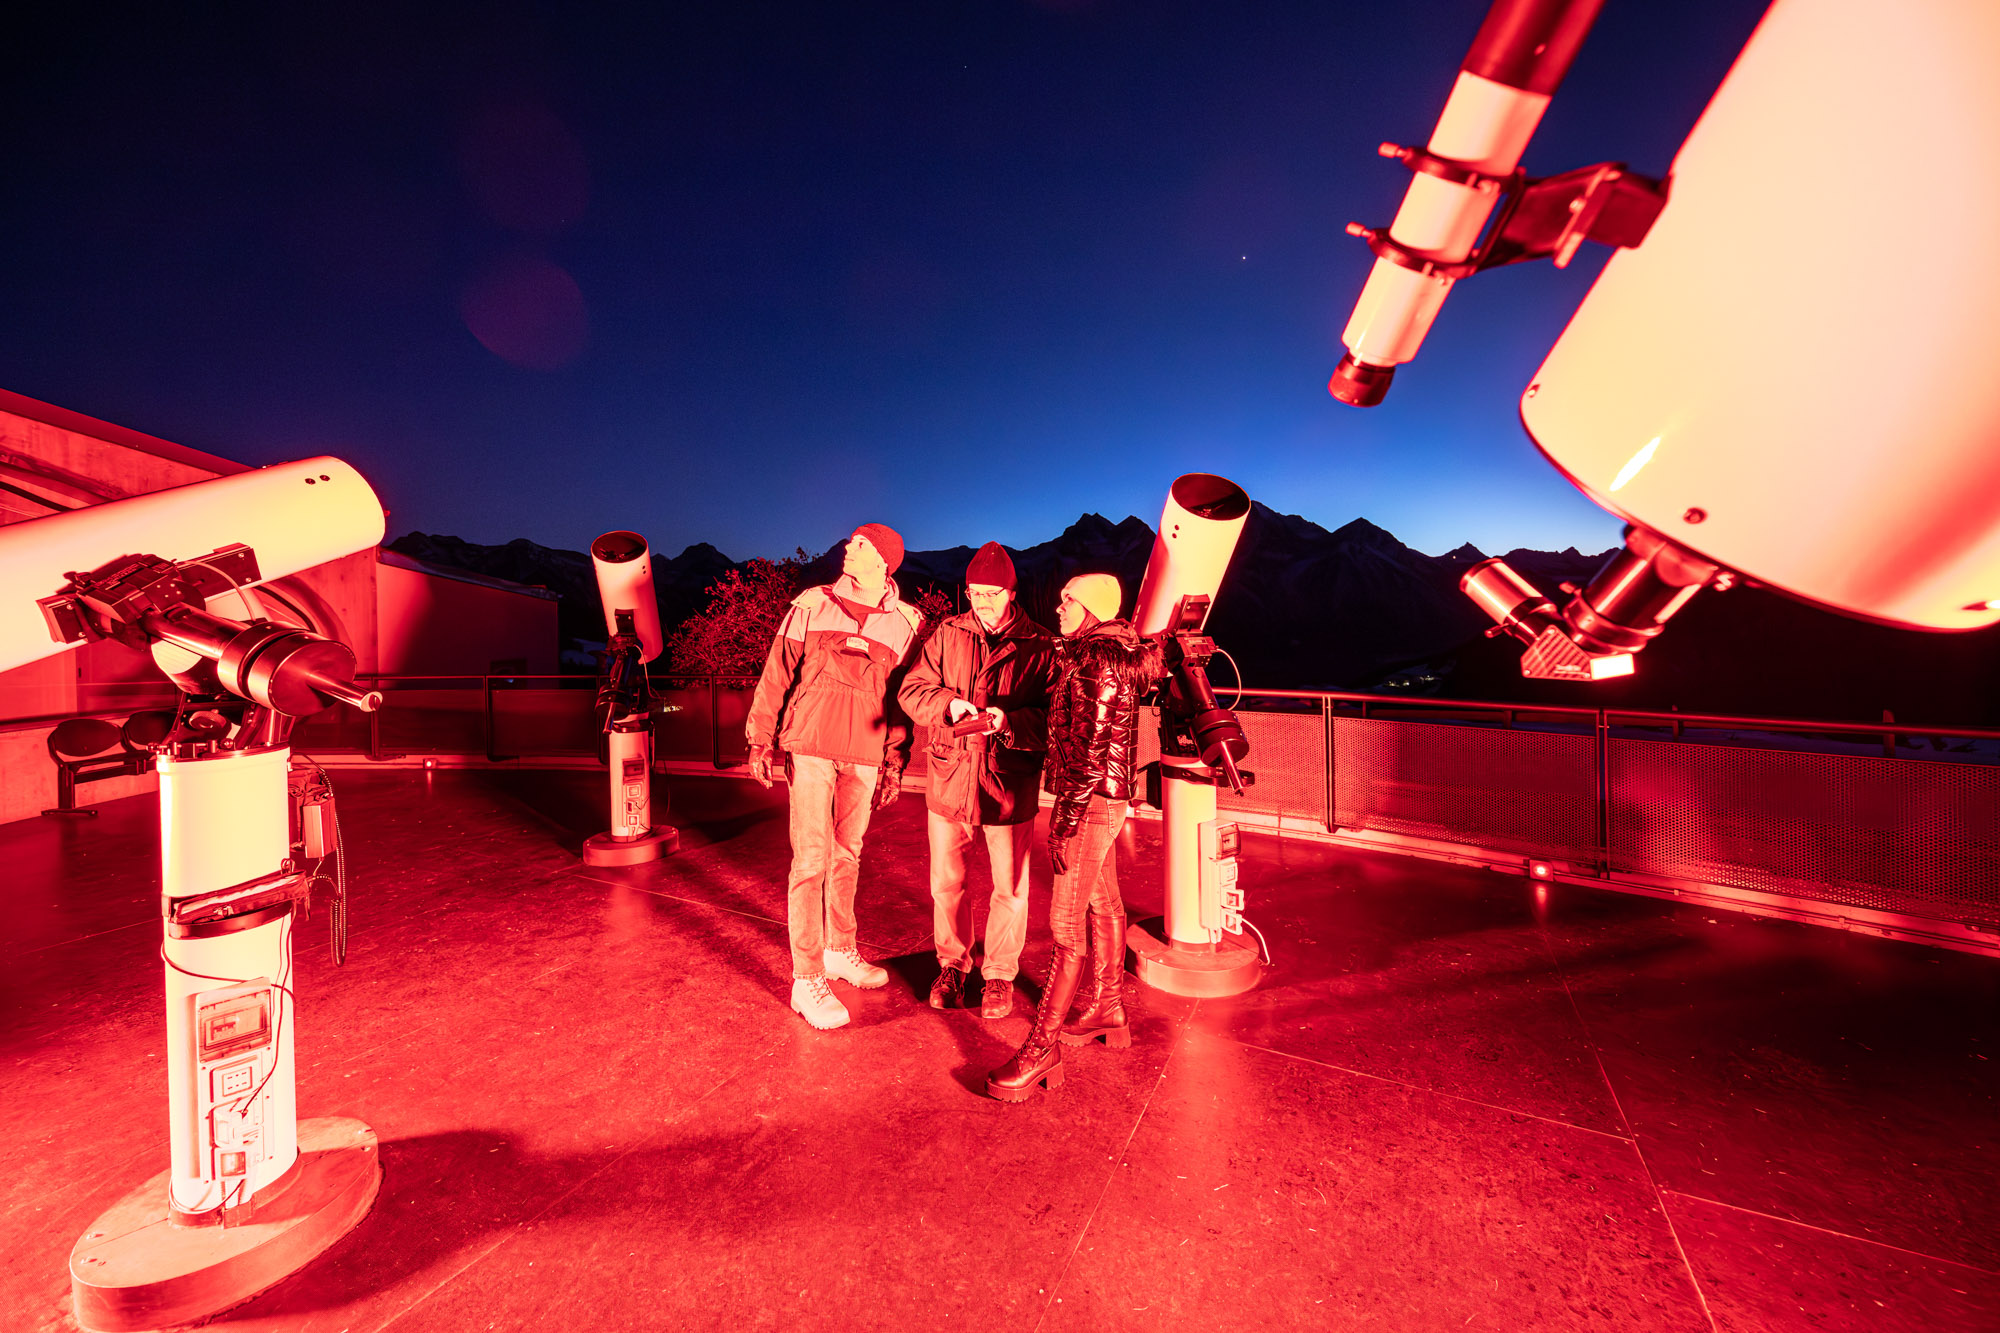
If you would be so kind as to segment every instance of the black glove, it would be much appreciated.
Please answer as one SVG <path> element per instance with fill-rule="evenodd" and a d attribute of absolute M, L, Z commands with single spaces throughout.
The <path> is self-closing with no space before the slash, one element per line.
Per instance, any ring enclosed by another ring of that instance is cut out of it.
<path fill-rule="evenodd" d="M 1060 834 L 1053 825 L 1047 837 L 1047 850 L 1054 874 L 1059 876 L 1067 873 L 1067 848 L 1070 841 L 1070 835 Z"/>
<path fill-rule="evenodd" d="M 873 797 L 872 810 L 878 812 L 895 802 L 901 794 L 902 765 L 885 762 L 881 767 Z"/>
<path fill-rule="evenodd" d="M 747 766 L 751 777 L 765 788 L 770 788 L 773 784 L 772 748 L 768 746 L 757 745 L 750 747 Z"/>

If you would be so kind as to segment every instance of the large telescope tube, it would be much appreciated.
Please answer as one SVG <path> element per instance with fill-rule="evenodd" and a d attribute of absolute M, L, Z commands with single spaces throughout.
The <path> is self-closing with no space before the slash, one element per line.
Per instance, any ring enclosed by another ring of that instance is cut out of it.
<path fill-rule="evenodd" d="M 1845 614 L 1913 630 L 1974 630 L 2000 622 L 2000 328 L 2000 192 L 1987 165 L 2000 156 L 2000 81 L 1993 77 L 2000 8 L 1989 0 L 1780 0 L 1772 6 L 1672 161 L 1673 197 L 1641 247 L 1615 253 L 1520 400 L 1523 425 L 1550 461 L 1598 504 L 1699 561 Z M 1890 162 L 1896 180 L 1914 183 L 1907 227 L 1884 230 L 1882 215 L 1833 189 Z"/>
<path fill-rule="evenodd" d="M 1384 399 L 1396 366 L 1414 358 L 1457 275 L 1453 267 L 1467 262 L 1527 144 L 1602 5 L 1602 0 L 1496 0 L 1474 41 L 1425 151 L 1417 152 L 1384 143 L 1381 153 L 1402 159 L 1414 171 L 1403 202 L 1385 237 L 1373 237 L 1378 257 L 1341 338 L 1348 349 L 1329 381 L 1329 393 L 1353 406 L 1373 406 Z"/>
<path fill-rule="evenodd" d="M 317 457 L 208 480 L 0 527 L 0 672 L 74 647 L 53 639 L 37 601 L 62 589 L 72 571 L 91 570 L 119 556 L 141 551 L 175 562 L 206 556 L 225 544 L 245 544 L 256 552 L 258 582 L 280 578 L 380 544 L 386 518 L 379 500 L 357 470 L 337 458 Z"/>

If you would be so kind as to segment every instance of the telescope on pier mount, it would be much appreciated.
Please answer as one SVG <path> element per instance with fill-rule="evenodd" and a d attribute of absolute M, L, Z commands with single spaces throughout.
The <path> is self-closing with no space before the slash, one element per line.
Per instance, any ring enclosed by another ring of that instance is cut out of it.
<path fill-rule="evenodd" d="M 0 671 L 107 638 L 147 651 L 182 694 L 170 732 L 155 745 L 159 795 L 170 1168 L 128 1194 L 77 1240 L 69 1263 L 76 1320 L 89 1331 L 152 1329 L 206 1319 L 297 1270 L 355 1226 L 371 1205 L 382 1178 L 372 1129 L 349 1117 L 297 1120 L 294 1085 L 296 1012 L 292 962 L 294 922 L 324 893 L 337 963 L 344 957 L 346 875 L 330 782 L 316 764 L 294 767 L 288 742 L 296 720 L 337 704 L 373 712 L 382 695 L 354 685 L 355 657 L 346 645 L 306 629 L 222 614 L 255 586 L 379 544 L 385 515 L 369 484 L 344 461 L 320 456 L 0 527 Z"/>

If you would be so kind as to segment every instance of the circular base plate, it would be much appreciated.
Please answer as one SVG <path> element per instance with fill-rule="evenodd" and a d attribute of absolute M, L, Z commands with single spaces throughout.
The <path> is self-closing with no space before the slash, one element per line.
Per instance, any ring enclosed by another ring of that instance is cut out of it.
<path fill-rule="evenodd" d="M 299 1167 L 293 1183 L 268 1200 L 253 1198 L 248 1219 L 229 1226 L 185 1228 L 169 1222 L 168 1173 L 163 1172 L 136 1188 L 99 1217 L 76 1242 L 69 1261 L 74 1309 L 79 1325 L 96 1333 L 129 1333 L 191 1323 L 235 1306 L 299 1270 L 358 1224 L 374 1202 L 382 1176 L 375 1134 L 364 1122 L 347 1117 L 325 1117 L 298 1122 Z"/>
<path fill-rule="evenodd" d="M 608 833 L 593 835 L 583 843 L 583 860 L 593 866 L 619 866 L 640 864 L 656 860 L 678 849 L 678 831 L 670 826 L 655 826 L 639 838 L 627 840 L 616 840 Z"/>
<path fill-rule="evenodd" d="M 1257 951 L 1225 942 L 1210 949 L 1195 949 L 1167 942 L 1148 922 L 1129 925 L 1126 942 L 1136 956 L 1135 974 L 1143 983 L 1170 994 L 1195 998 L 1219 998 L 1243 993 L 1253 988 L 1261 977 L 1261 963 Z"/>

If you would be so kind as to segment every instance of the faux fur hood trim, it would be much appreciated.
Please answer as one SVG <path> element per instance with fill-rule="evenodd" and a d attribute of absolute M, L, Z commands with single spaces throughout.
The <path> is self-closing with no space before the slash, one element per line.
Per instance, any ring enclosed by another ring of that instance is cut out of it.
<path fill-rule="evenodd" d="M 1065 661 L 1079 671 L 1110 671 L 1119 681 L 1144 691 L 1166 675 L 1163 651 L 1157 643 L 1141 638 L 1125 620 L 1104 621 L 1080 636 L 1060 641 L 1059 649 Z"/>

